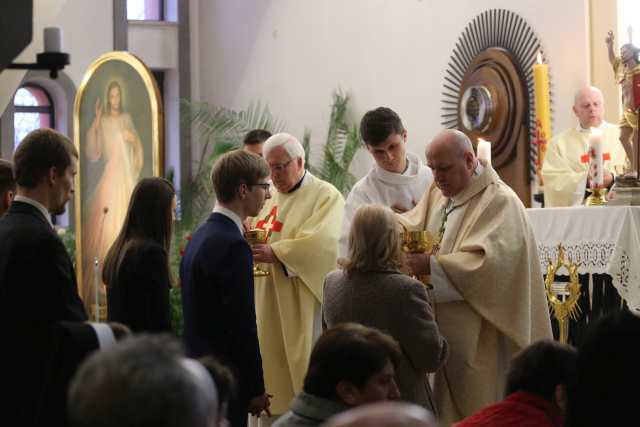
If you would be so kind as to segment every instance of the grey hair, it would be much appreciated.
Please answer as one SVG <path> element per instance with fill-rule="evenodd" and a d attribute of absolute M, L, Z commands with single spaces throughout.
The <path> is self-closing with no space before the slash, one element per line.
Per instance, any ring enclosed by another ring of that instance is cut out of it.
<path fill-rule="evenodd" d="M 304 166 L 305 154 L 304 148 L 297 138 L 290 134 L 286 133 L 277 133 L 267 139 L 263 146 L 263 154 L 265 159 L 273 149 L 277 147 L 283 147 L 289 155 L 291 159 L 301 158 Z"/>
<path fill-rule="evenodd" d="M 181 346 L 170 335 L 141 335 L 129 337 L 113 346 L 95 353 L 82 363 L 71 383 L 67 401 L 70 427 L 126 427 L 143 426 L 166 427 L 206 427 L 218 420 L 218 403 L 216 387 L 212 380 L 207 381 L 205 368 L 196 365 L 194 361 L 186 362 Z"/>

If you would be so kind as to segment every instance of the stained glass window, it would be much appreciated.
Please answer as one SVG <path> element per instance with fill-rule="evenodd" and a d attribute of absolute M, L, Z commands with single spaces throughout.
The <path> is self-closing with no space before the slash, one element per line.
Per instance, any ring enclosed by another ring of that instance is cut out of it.
<path fill-rule="evenodd" d="M 49 95 L 43 88 L 33 85 L 26 85 L 18 89 L 14 97 L 14 147 L 16 147 L 29 132 L 36 129 L 46 127 L 55 128 L 53 104 Z"/>

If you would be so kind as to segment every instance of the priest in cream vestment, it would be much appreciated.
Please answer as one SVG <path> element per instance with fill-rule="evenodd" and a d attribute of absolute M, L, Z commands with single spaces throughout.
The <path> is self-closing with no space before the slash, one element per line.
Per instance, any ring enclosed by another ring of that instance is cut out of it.
<path fill-rule="evenodd" d="M 301 391 L 313 343 L 321 331 L 321 306 L 324 277 L 336 267 L 338 242 L 345 200 L 334 186 L 313 176 L 304 169 L 304 149 L 296 138 L 282 132 L 269 138 L 263 146 L 263 153 L 270 167 L 273 184 L 278 191 L 267 202 L 257 217 L 253 221 L 253 227 L 269 231 L 268 243 L 253 246 L 254 261 L 270 272 L 269 277 L 255 277 L 256 318 L 264 371 L 265 388 L 273 397 L 271 404 L 271 413 L 275 416 L 285 413 L 292 398 Z"/>
<path fill-rule="evenodd" d="M 367 149 L 374 159 L 375 164 L 368 174 L 361 179 L 354 185 L 346 199 L 342 229 L 339 244 L 339 258 L 346 257 L 348 253 L 348 239 L 352 219 L 359 207 L 368 204 L 381 204 L 389 207 L 396 212 L 405 212 L 413 208 L 421 197 L 425 189 L 433 180 L 431 172 L 416 155 L 406 152 L 406 145 L 407 133 L 398 115 L 391 109 L 384 107 L 380 107 L 369 111 L 363 116 L 360 126 L 360 133 Z"/>
<path fill-rule="evenodd" d="M 427 162 L 434 174 L 434 184 L 430 186 L 416 208 L 400 217 L 400 221 L 410 230 L 427 230 L 440 239 L 435 254 L 407 254 L 409 268 L 416 274 L 430 274 L 430 281 L 434 288 L 436 320 L 450 347 L 449 360 L 435 376 L 434 393 L 442 424 L 447 426 L 503 398 L 508 364 L 513 355 L 538 339 L 552 338 L 551 326 L 535 239 L 523 205 L 513 190 L 504 183 L 490 165 L 480 163 L 475 157 L 471 143 L 465 134 L 454 130 L 446 130 L 439 134 L 427 148 Z"/>
<path fill-rule="evenodd" d="M 603 96 L 600 90 L 594 87 L 584 87 L 575 95 L 573 110 L 579 122 L 576 128 L 569 129 L 555 136 L 549 144 L 541 171 L 544 184 L 545 207 L 561 207 L 578 205 L 582 203 L 589 178 L 589 166 L 587 155 L 589 148 L 589 140 L 592 129 L 600 132 L 605 159 L 603 165 L 605 170 L 604 179 L 604 186 L 608 187 L 612 184 L 615 174 L 622 174 L 627 160 L 624 148 L 619 140 L 620 131 L 618 126 L 608 123 L 603 120 L 604 115 Z"/>

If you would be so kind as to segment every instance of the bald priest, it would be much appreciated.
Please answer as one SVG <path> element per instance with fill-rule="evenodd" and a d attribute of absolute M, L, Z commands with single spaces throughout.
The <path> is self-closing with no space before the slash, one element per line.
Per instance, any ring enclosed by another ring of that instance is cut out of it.
<path fill-rule="evenodd" d="M 437 249 L 430 254 L 407 254 L 407 263 L 415 275 L 431 275 L 437 323 L 451 350 L 448 362 L 435 374 L 434 395 L 443 426 L 449 425 L 503 398 L 508 363 L 515 354 L 537 340 L 551 337 L 551 326 L 535 239 L 524 207 L 516 194 L 499 177 L 490 164 L 480 162 L 475 156 L 472 144 L 464 133 L 447 129 L 436 136 L 427 149 L 427 163 L 433 172 L 434 181 L 416 207 L 400 219 L 409 230 L 428 230 L 437 238 Z"/>

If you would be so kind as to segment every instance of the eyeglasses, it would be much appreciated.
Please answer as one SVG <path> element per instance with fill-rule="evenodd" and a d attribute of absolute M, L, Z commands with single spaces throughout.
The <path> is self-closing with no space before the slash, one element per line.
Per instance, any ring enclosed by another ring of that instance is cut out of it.
<path fill-rule="evenodd" d="M 285 170 L 293 160 L 294 159 L 290 159 L 290 160 L 286 162 L 281 164 L 277 164 L 269 165 L 270 168 L 272 172 L 281 172 Z"/>
<path fill-rule="evenodd" d="M 271 184 L 269 183 L 256 183 L 248 185 L 251 186 L 256 186 L 261 187 L 264 191 L 268 192 L 270 189 Z"/>

